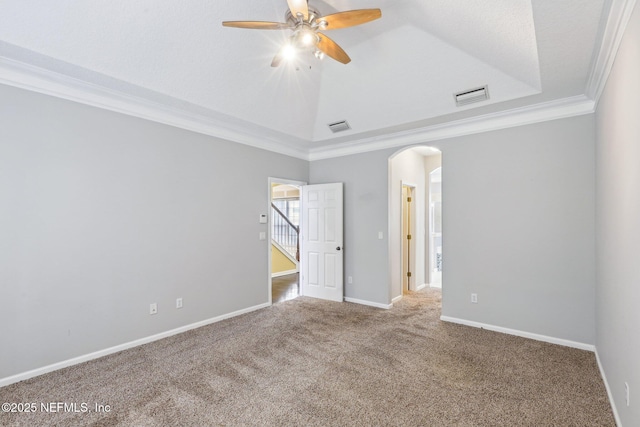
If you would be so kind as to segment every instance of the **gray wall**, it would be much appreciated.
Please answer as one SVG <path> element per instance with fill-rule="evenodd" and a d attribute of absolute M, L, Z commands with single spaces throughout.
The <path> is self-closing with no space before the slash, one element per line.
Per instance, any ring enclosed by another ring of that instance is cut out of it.
<path fill-rule="evenodd" d="M 267 302 L 268 298 L 268 244 L 257 237 L 267 226 L 258 222 L 259 213 L 268 213 L 268 176 L 308 180 L 308 162 L 130 117 L 0 85 L 0 319 L 0 334 L 5 345 L 0 346 L 0 379 L 15 374 Z M 149 303 L 158 302 L 159 314 L 149 316 Z M 184 308 L 175 310 L 175 298 L 183 297 Z"/>
<path fill-rule="evenodd" d="M 594 344 L 594 295 L 595 291 L 594 248 L 594 118 L 589 115 L 492 132 L 444 141 L 441 147 L 443 167 L 443 315 L 590 345 Z M 478 304 L 470 304 L 470 293 L 478 293 Z"/>
<path fill-rule="evenodd" d="M 442 151 L 443 177 L 443 315 L 591 345 L 595 343 L 594 305 L 595 283 L 594 252 L 594 187 L 594 116 L 577 117 L 429 143 Z M 389 264 L 387 256 L 387 244 L 377 240 L 376 231 L 387 228 L 388 206 L 388 160 L 398 149 L 310 162 L 310 183 L 345 181 L 345 275 L 354 277 L 353 285 L 346 284 L 346 295 L 353 298 L 387 304 L 391 301 Z M 480 296 L 478 305 L 469 303 L 472 291 Z"/>
<path fill-rule="evenodd" d="M 620 420 L 624 426 L 640 426 L 640 310 L 638 306 L 640 299 L 640 58 L 640 9 L 637 5 L 629 23 L 606 87 L 598 105 L 596 117 L 597 139 L 597 283 L 596 290 L 597 350 Z M 631 406 L 626 407 L 624 382 L 630 385 Z"/>
<path fill-rule="evenodd" d="M 373 152 L 311 162 L 309 173 L 309 184 L 336 182 L 344 182 L 344 277 L 353 277 L 353 284 L 345 283 L 345 296 L 379 304 L 389 304 L 391 300 L 389 285 L 388 236 L 388 180 L 387 175 L 389 156 L 396 150 L 383 150 Z M 378 239 L 378 231 L 383 231 L 383 240 Z"/>

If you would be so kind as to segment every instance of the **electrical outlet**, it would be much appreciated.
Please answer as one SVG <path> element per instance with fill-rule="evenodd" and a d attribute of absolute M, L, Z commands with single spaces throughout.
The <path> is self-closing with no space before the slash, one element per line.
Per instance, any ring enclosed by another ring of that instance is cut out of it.
<path fill-rule="evenodd" d="M 352 284 L 353 283 L 353 279 L 352 276 L 348 276 L 348 279 L 347 280 L 348 284 Z"/>
<path fill-rule="evenodd" d="M 625 386 L 625 390 L 626 406 L 630 406 L 630 392 L 629 385 L 626 381 L 624 384 Z"/>
<path fill-rule="evenodd" d="M 182 298 L 177 298 L 176 301 L 176 308 L 179 309 L 183 307 L 183 302 Z"/>
<path fill-rule="evenodd" d="M 472 293 L 471 296 L 471 303 L 478 303 L 478 295 L 476 293 Z"/>
<path fill-rule="evenodd" d="M 157 314 L 158 310 L 157 305 L 157 303 L 151 303 L 150 306 L 149 310 L 149 314 L 152 315 Z"/>

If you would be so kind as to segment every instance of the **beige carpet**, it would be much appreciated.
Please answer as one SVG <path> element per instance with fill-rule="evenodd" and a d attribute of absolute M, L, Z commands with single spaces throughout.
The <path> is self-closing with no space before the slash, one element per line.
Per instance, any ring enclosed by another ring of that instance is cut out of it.
<path fill-rule="evenodd" d="M 54 402 L 75 403 L 81 412 L 85 403 L 89 412 L 42 413 L 0 414 L 0 425 L 22 426 L 115 425 L 140 426 L 454 426 L 615 426 L 614 418 L 592 353 L 439 321 L 440 292 L 429 290 L 410 294 L 389 311 L 354 304 L 326 302 L 303 297 L 156 342 L 6 387 L 0 389 L 0 402 Z M 110 405 L 109 413 L 94 413 L 95 404 Z"/>

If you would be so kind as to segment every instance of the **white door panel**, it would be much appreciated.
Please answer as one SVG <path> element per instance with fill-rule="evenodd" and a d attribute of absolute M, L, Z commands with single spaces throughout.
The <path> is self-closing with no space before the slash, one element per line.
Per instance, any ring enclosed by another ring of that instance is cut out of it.
<path fill-rule="evenodd" d="M 343 187 L 342 183 L 326 184 L 303 186 L 301 202 L 301 231 L 300 235 L 301 247 L 301 285 L 302 295 L 343 302 Z"/>

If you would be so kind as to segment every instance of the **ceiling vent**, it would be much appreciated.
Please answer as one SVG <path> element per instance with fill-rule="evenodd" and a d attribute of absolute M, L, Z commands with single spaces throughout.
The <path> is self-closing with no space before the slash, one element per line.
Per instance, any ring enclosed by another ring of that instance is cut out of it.
<path fill-rule="evenodd" d="M 344 131 L 351 129 L 351 128 L 347 121 L 343 120 L 338 122 L 328 124 L 328 126 L 333 133 L 336 133 Z"/>
<path fill-rule="evenodd" d="M 456 103 L 456 106 L 459 107 L 478 102 L 481 102 L 489 99 L 488 86 L 485 86 L 473 89 L 468 90 L 458 93 L 454 94 L 454 98 Z"/>

